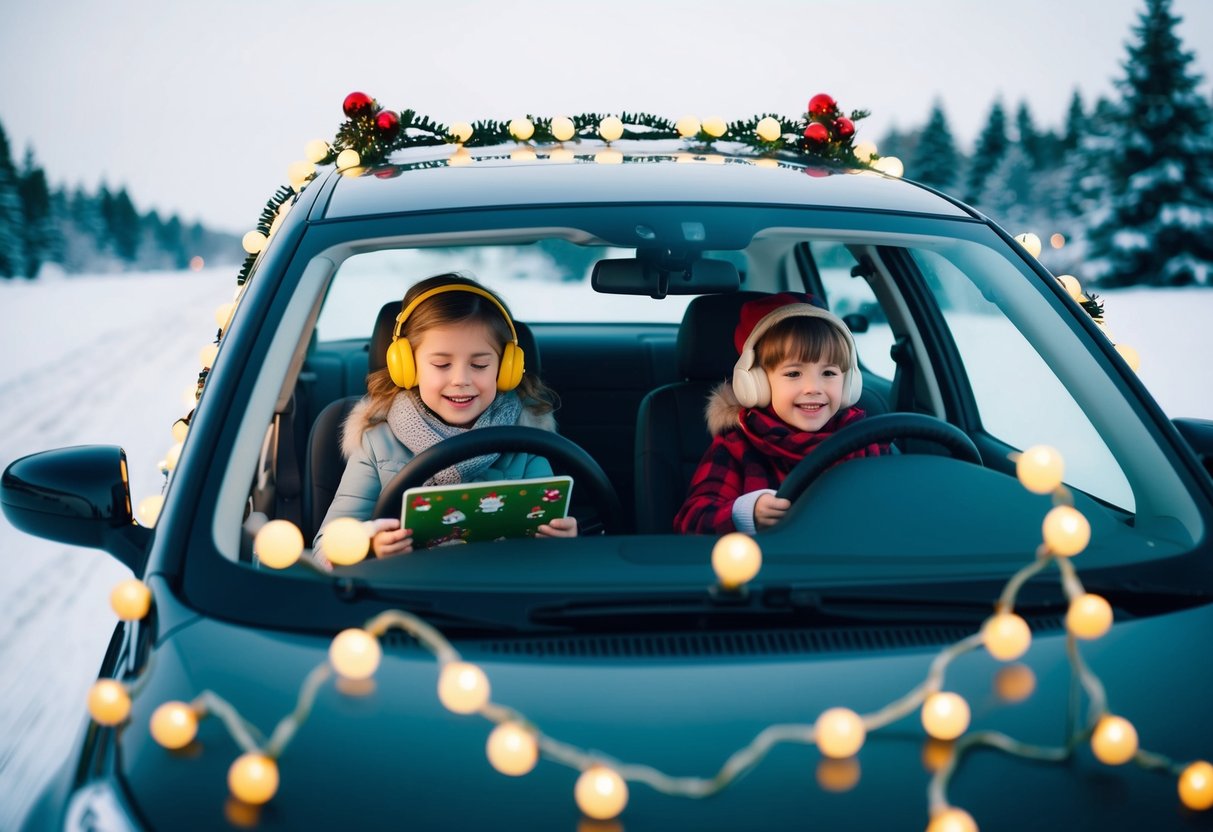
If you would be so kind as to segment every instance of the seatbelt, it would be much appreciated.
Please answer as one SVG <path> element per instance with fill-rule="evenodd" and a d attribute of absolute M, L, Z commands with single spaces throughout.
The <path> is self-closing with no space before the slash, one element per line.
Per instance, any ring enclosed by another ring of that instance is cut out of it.
<path fill-rule="evenodd" d="M 890 348 L 890 357 L 897 366 L 890 395 L 894 412 L 915 413 L 915 364 L 912 344 L 907 336 L 899 336 Z"/>

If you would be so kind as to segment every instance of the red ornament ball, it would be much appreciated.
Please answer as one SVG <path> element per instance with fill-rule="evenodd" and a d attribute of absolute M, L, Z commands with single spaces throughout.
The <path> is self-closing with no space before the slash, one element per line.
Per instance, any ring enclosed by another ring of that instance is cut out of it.
<path fill-rule="evenodd" d="M 805 138 L 813 142 L 823 143 L 829 140 L 829 132 L 825 125 L 818 122 L 812 122 L 806 126 L 804 133 Z"/>
<path fill-rule="evenodd" d="M 819 116 L 828 115 L 835 111 L 837 107 L 835 100 L 828 94 L 821 93 L 813 96 L 809 101 L 808 112 L 812 115 L 817 115 Z"/>
<path fill-rule="evenodd" d="M 400 122 L 397 114 L 389 110 L 384 110 L 375 115 L 375 125 L 378 130 L 385 138 L 390 139 L 400 130 Z"/>
<path fill-rule="evenodd" d="M 343 110 L 345 115 L 349 118 L 355 118 L 360 116 L 369 115 L 373 102 L 371 97 L 362 92 L 355 91 L 347 95 L 343 103 Z"/>
<path fill-rule="evenodd" d="M 844 117 L 839 117 L 833 124 L 835 132 L 842 138 L 847 138 L 853 135 L 855 131 L 855 126 L 851 119 Z"/>

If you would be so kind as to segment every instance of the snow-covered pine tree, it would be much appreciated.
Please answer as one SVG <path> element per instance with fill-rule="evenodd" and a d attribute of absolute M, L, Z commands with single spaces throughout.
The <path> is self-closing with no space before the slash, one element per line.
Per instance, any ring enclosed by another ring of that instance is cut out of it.
<path fill-rule="evenodd" d="M 19 191 L 22 201 L 24 221 L 22 229 L 26 256 L 24 277 L 35 278 L 42 263 L 52 259 L 57 248 L 56 239 L 58 230 L 52 218 L 50 193 L 44 171 L 36 164 L 32 149 L 27 149 L 19 179 Z"/>
<path fill-rule="evenodd" d="M 26 275 L 26 262 L 24 238 L 22 229 L 24 220 L 18 173 L 13 163 L 6 133 L 0 124 L 0 277 L 8 278 Z"/>
<path fill-rule="evenodd" d="M 1156 285 L 1213 284 L 1213 112 L 1208 101 L 1196 91 L 1201 78 L 1187 69 L 1194 56 L 1185 50 L 1175 31 L 1179 19 L 1171 13 L 1171 0 L 1148 0 L 1135 31 L 1136 40 L 1129 44 L 1124 78 L 1117 82 L 1124 98 L 1116 112 L 1114 140 L 1106 158 L 1110 194 L 1104 211 L 1094 217 L 1088 233 L 1091 257 L 1088 263 L 1090 275 L 1105 286 L 1122 286 L 1140 283 Z"/>
<path fill-rule="evenodd" d="M 1086 115 L 1081 95 L 1076 88 L 1072 95 L 1068 108 L 1062 135 L 1060 141 L 1062 154 L 1069 154 L 1077 149 L 1081 138 L 1085 130 L 1086 120 Z"/>
<path fill-rule="evenodd" d="M 910 177 L 917 181 L 945 191 L 949 190 L 959 178 L 958 169 L 959 158 L 951 131 L 941 101 L 935 100 L 927 124 L 920 134 L 916 149 L 908 167 Z"/>
<path fill-rule="evenodd" d="M 1007 119 L 1001 101 L 996 100 L 992 106 L 986 124 L 978 138 L 975 151 L 970 161 L 964 199 L 968 202 L 976 203 L 980 200 L 986 179 L 994 170 L 1007 152 L 1010 144 L 1007 134 Z"/>

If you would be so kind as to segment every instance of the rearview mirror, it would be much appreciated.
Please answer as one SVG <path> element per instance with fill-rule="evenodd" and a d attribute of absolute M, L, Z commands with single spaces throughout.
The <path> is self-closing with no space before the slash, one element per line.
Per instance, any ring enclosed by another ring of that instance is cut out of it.
<path fill-rule="evenodd" d="M 594 290 L 603 293 L 645 295 L 660 299 L 668 295 L 695 295 L 737 291 L 740 286 L 740 277 L 735 265 L 729 261 L 704 258 L 675 262 L 649 255 L 635 258 L 603 259 L 596 262 L 591 275 L 591 285 Z"/>

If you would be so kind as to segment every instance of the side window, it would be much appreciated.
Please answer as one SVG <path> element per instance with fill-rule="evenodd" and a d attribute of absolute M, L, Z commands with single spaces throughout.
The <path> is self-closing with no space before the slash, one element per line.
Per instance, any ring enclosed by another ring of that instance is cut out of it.
<path fill-rule="evenodd" d="M 885 313 L 865 279 L 851 276 L 851 269 L 858 263 L 845 245 L 833 242 L 812 242 L 810 248 L 819 272 L 826 301 L 831 311 L 841 317 L 856 316 L 848 321 L 854 336 L 861 366 L 864 370 L 891 381 L 897 368 L 889 354 L 894 340 Z"/>

